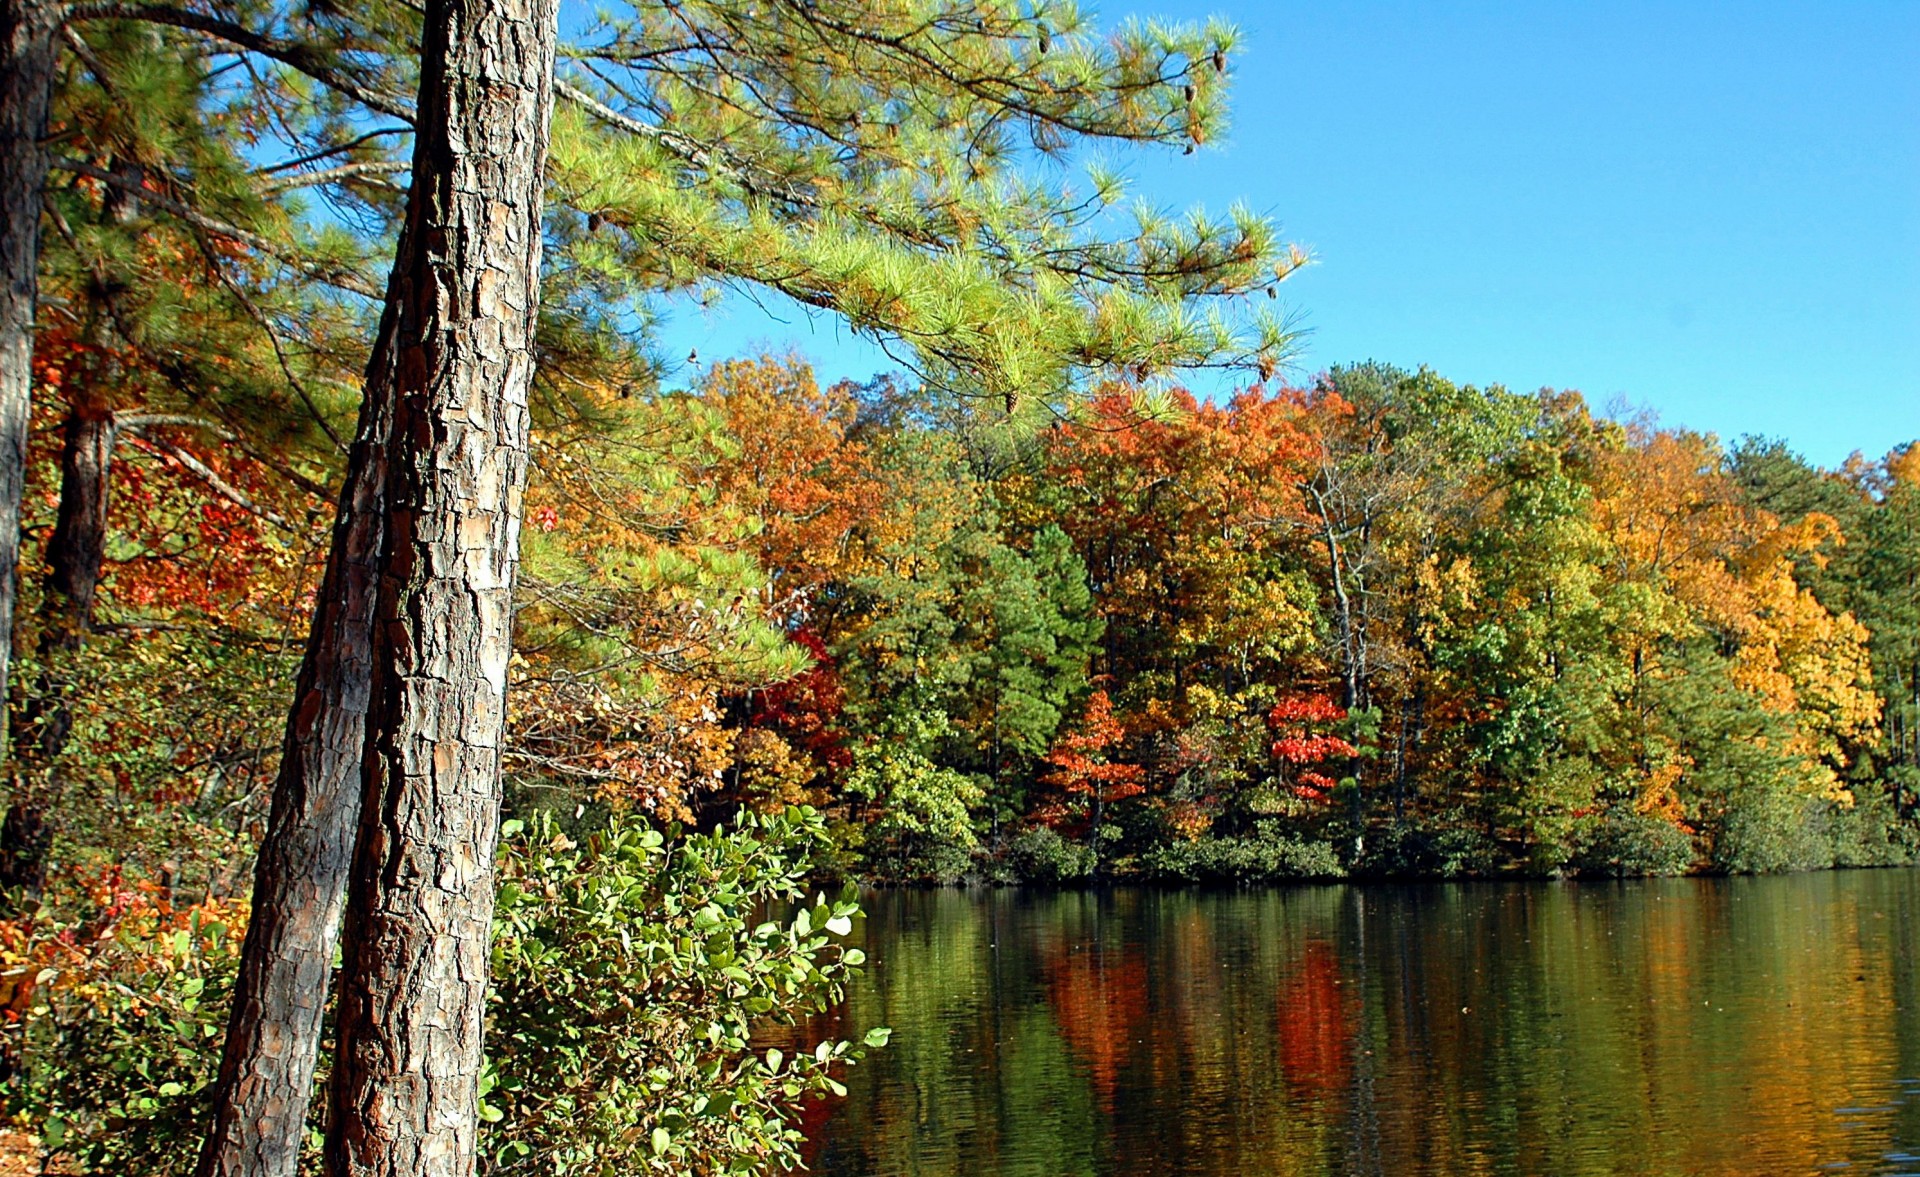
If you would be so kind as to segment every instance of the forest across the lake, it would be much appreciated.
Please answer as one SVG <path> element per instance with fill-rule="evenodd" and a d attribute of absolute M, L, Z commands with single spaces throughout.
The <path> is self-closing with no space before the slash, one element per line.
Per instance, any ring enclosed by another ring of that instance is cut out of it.
<path fill-rule="evenodd" d="M 1920 452 L 1817 470 L 1776 442 L 1718 440 L 1644 419 L 1600 417 L 1576 393 L 1487 390 L 1374 364 L 1337 367 L 1300 387 L 1262 383 L 1214 403 L 1114 386 L 1027 431 L 986 428 L 967 405 L 892 381 L 820 390 L 802 363 L 767 358 L 718 364 L 690 391 L 640 412 L 711 423 L 713 449 L 677 474 L 753 521 L 734 551 L 751 554 L 766 642 L 805 651 L 805 669 L 784 681 L 745 687 L 684 675 L 675 686 L 706 721 L 682 725 L 686 762 L 710 758 L 696 785 L 637 772 L 616 788 L 649 809 L 691 817 L 806 802 L 831 815 L 840 870 L 869 880 L 1067 883 L 1111 876 L 1185 882 L 1337 877 L 1747 872 L 1907 862 L 1916 836 L 1916 571 L 1920 564 Z M 536 550 L 595 580 L 606 533 L 580 492 L 548 500 Z M 529 635 L 564 615 L 529 610 Z"/>
<path fill-rule="evenodd" d="M 1919 834 L 1920 450 L 1822 471 L 1773 441 L 1735 442 L 1596 412 L 1575 392 L 1486 390 L 1370 363 L 1336 368 L 1301 386 L 1258 384 L 1217 403 L 1111 385 L 1080 407 L 1018 427 L 982 420 L 974 405 L 895 378 L 823 388 L 798 358 L 720 361 L 680 392 L 600 391 L 593 428 L 547 436 L 530 490 L 506 772 L 508 813 L 527 815 L 563 794 L 586 806 L 709 828 L 741 810 L 819 809 L 832 836 L 822 871 L 877 882 L 1271 881 L 1296 878 L 1740 873 L 1909 862 Z M 115 541 L 128 549 L 106 585 L 115 609 L 208 622 L 126 625 L 92 639 L 83 723 L 75 726 L 60 848 L 162 870 L 215 872 L 226 890 L 244 865 L 213 850 L 233 839 L 208 789 L 245 789 L 248 749 L 270 747 L 296 649 L 231 636 L 262 631 L 308 585 L 298 560 L 275 567 L 264 520 L 229 509 L 197 548 L 175 552 L 175 489 L 131 466 Z M 167 791 L 198 760 L 232 763 L 230 779 L 187 796 Z M 205 852 L 182 864 L 178 838 L 146 842 L 147 831 L 185 826 Z"/>

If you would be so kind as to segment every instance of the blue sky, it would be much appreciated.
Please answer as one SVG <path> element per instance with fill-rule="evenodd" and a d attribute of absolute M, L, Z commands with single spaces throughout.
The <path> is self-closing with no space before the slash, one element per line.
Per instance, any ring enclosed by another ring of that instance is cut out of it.
<path fill-rule="evenodd" d="M 1233 130 L 1223 144 L 1188 157 L 1161 152 L 1117 156 L 1136 194 L 1171 207 L 1247 200 L 1314 252 L 1317 264 L 1288 282 L 1288 303 L 1309 330 L 1300 371 L 1367 358 L 1435 369 L 1461 382 L 1578 388 L 1601 406 L 1619 400 L 1655 409 L 1664 421 L 1720 433 L 1776 435 L 1823 464 L 1920 437 L 1920 3 L 1325 3 L 1138 1 L 1100 5 L 1100 17 L 1226 15 L 1246 34 L 1236 68 Z M 718 357 L 761 345 L 799 348 L 830 378 L 868 375 L 891 365 L 828 318 L 765 312 L 737 299 L 715 312 L 675 307 L 664 327 L 664 354 Z"/>

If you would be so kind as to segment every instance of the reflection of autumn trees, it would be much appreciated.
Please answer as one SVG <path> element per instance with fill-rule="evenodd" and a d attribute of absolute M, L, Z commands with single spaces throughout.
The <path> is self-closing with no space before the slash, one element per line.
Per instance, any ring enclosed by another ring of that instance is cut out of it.
<path fill-rule="evenodd" d="M 1244 893 L 909 894 L 880 896 L 867 934 L 879 968 L 847 1005 L 848 1030 L 886 1021 L 895 1044 L 854 1074 L 849 1104 L 824 1124 L 823 1172 L 964 1175 L 1119 1172 L 1217 1177 L 1330 1177 L 1348 1172 L 1589 1175 L 1794 1173 L 1841 1160 L 1872 1160 L 1897 1140 L 1920 1141 L 1920 1111 L 1837 1114 L 1837 1109 L 1884 1106 L 1920 1067 L 1920 881 L 1909 871 L 1760 880 L 1399 889 L 1317 888 Z"/>
<path fill-rule="evenodd" d="M 1147 965 L 1136 945 L 1057 944 L 1043 963 L 1049 1001 L 1062 1035 L 1086 1069 L 1099 1106 L 1111 1114 L 1122 1071 L 1135 1056 L 1140 1032 L 1149 1017 Z"/>
<path fill-rule="evenodd" d="M 1351 991 L 1343 989 L 1339 962 L 1333 946 L 1323 938 L 1309 941 L 1291 967 L 1279 993 L 1275 1035 L 1284 1076 L 1301 1099 L 1322 1100 L 1349 1084 L 1354 1045 L 1354 1016 L 1350 1001 Z"/>

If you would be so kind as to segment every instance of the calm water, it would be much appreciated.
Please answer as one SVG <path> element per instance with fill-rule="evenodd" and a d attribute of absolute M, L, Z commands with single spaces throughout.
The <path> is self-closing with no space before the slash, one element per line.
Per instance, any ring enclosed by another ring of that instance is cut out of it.
<path fill-rule="evenodd" d="M 853 1073 L 850 1097 L 813 1117 L 813 1170 L 840 1175 L 1235 1175 L 1406 1174 L 1657 1175 L 1920 1172 L 1920 870 L 1733 880 L 1300 888 L 1248 893 L 1117 891 L 1101 893 L 921 892 L 874 895 L 864 933 L 874 966 L 844 1009 L 842 1030 L 891 1025 L 894 1043 Z"/>

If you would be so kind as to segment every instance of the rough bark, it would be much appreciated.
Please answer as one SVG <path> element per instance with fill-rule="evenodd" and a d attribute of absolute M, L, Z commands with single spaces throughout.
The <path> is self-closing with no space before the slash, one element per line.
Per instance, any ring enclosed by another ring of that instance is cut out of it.
<path fill-rule="evenodd" d="M 42 194 L 50 160 L 43 142 L 56 77 L 58 32 L 64 8 L 44 0 L 0 0 L 0 285 L 0 488 L 0 700 L 7 698 L 17 577 L 19 529 L 30 412 Z M 0 706 L 0 759 L 6 753 L 5 709 Z"/>
<path fill-rule="evenodd" d="M 283 755 L 256 867 L 249 922 L 223 1052 L 213 1123 L 198 1166 L 201 1177 L 292 1177 L 297 1169 L 360 808 L 367 711 L 372 677 L 372 620 L 386 523 L 385 488 L 395 393 L 393 362 L 397 315 L 389 301 L 370 363 L 360 418 L 283 742 Z M 412 229 L 402 232 L 396 273 L 414 251 Z"/>
<path fill-rule="evenodd" d="M 465 1177 L 475 1171 L 484 1004 L 499 806 L 499 773 L 518 537 L 528 458 L 528 395 L 539 275 L 541 190 L 552 98 L 557 0 L 433 0 L 427 6 L 409 229 L 418 248 L 395 278 L 398 389 L 387 485 L 388 543 L 381 561 L 362 813 L 350 879 L 326 1169 L 337 1177 Z"/>
<path fill-rule="evenodd" d="M 39 609 L 39 675 L 23 695 L 12 726 L 15 740 L 10 767 L 12 797 L 4 820 L 0 820 L 0 888 L 37 895 L 44 884 L 53 830 L 48 819 L 61 793 L 58 762 L 72 729 L 72 666 L 90 628 L 104 556 L 111 457 L 117 431 L 113 414 L 95 402 L 73 405 L 63 428 L 61 491 L 55 527 L 46 549 L 47 569 Z"/>
<path fill-rule="evenodd" d="M 401 324 L 397 296 L 422 256 L 419 225 L 411 213 L 402 229 L 381 322 L 366 374 L 362 406 L 284 737 L 281 763 L 256 864 L 248 924 L 215 1094 L 213 1123 L 196 1169 L 199 1177 L 293 1177 L 298 1169 L 360 813 L 373 661 L 373 619 L 386 534 L 388 462 L 399 383 L 396 365 Z"/>

